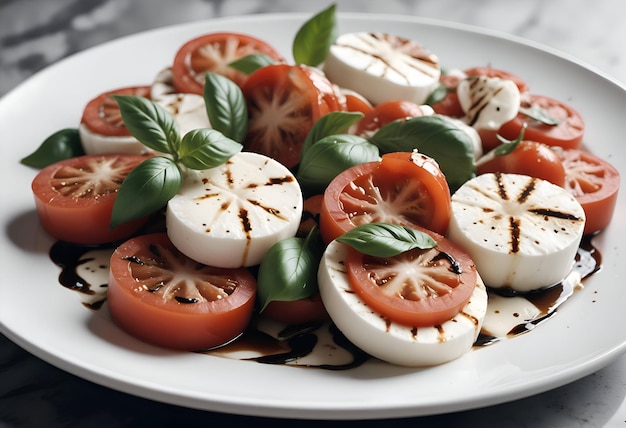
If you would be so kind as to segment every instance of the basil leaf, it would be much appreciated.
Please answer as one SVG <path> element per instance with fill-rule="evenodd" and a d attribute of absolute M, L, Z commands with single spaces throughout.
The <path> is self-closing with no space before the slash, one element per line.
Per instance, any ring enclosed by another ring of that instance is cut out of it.
<path fill-rule="evenodd" d="M 381 154 L 400 151 L 409 152 L 416 149 L 421 153 L 431 157 L 437 161 L 448 182 L 451 191 L 453 192 L 464 183 L 475 176 L 474 147 L 470 136 L 465 132 L 448 120 L 438 115 L 414 117 L 403 121 L 394 121 L 384 126 L 369 139 L 379 147 Z"/>
<path fill-rule="evenodd" d="M 318 290 L 317 273 L 324 248 L 317 227 L 314 227 L 306 238 L 296 237 L 288 238 L 278 241 L 268 250 L 259 267 L 257 278 L 257 297 L 261 306 L 261 311 L 272 301 L 276 300 L 283 301 L 292 301 L 309 297 Z"/>
<path fill-rule="evenodd" d="M 534 105 L 528 108 L 520 107 L 519 112 L 529 117 L 534 120 L 546 125 L 553 126 L 559 125 L 560 121 L 556 118 L 548 114 L 546 110 L 538 106 Z"/>
<path fill-rule="evenodd" d="M 238 142 L 242 142 L 247 132 L 248 121 L 248 117 L 246 101 L 240 88 L 231 80 L 219 74 L 208 72 L 205 78 L 204 96 L 208 117 L 212 128 L 223 133 L 226 136 Z"/>
<path fill-rule="evenodd" d="M 421 249 L 428 249 L 437 246 L 435 241 L 429 234 L 400 225 L 376 222 L 360 225 L 337 238 L 337 241 L 347 244 L 359 252 L 376 257 L 392 257 L 399 254 L 416 248 Z"/>
<path fill-rule="evenodd" d="M 442 84 L 440 84 L 427 98 L 425 102 L 425 104 L 429 105 L 433 105 L 441 101 L 445 98 L 449 91 L 448 87 Z"/>
<path fill-rule="evenodd" d="M 330 47 L 337 37 L 338 33 L 337 23 L 335 13 L 336 5 L 331 3 L 331 6 L 317 14 L 304 23 L 295 36 L 292 46 L 292 53 L 296 63 L 312 66 L 317 66 L 326 60 Z"/>
<path fill-rule="evenodd" d="M 84 150 L 82 146 L 78 130 L 74 128 L 67 128 L 58 131 L 47 137 L 37 149 L 29 155 L 19 161 L 24 165 L 36 168 L 43 168 L 56 162 L 85 154 Z"/>
<path fill-rule="evenodd" d="M 265 54 L 259 53 L 250 54 L 236 60 L 228 64 L 231 67 L 248 75 L 252 74 L 255 71 L 266 66 L 274 64 L 275 62 L 272 58 Z"/>
<path fill-rule="evenodd" d="M 303 153 L 296 177 L 306 193 L 322 193 L 335 176 L 350 167 L 367 162 L 380 160 L 378 148 L 363 137 L 346 134 L 339 134 L 325 137 L 309 147 L 307 151 Z"/>
<path fill-rule="evenodd" d="M 303 144 L 302 152 L 306 152 L 311 145 L 323 138 L 332 135 L 344 133 L 349 129 L 351 125 L 355 123 L 364 116 L 363 113 L 357 112 L 351 112 L 335 111 L 326 114 L 316 121 L 308 133 Z"/>
<path fill-rule="evenodd" d="M 158 152 L 176 155 L 180 141 L 180 134 L 177 123 L 169 112 L 159 105 L 144 97 L 138 96 L 133 96 L 113 95 L 119 106 L 121 115 L 125 125 L 133 136 L 143 144 L 152 149 Z"/>
<path fill-rule="evenodd" d="M 515 140 L 508 140 L 498 134 L 496 136 L 501 143 L 493 149 L 482 156 L 476 161 L 476 168 L 490 161 L 499 156 L 503 156 L 508 154 L 512 152 L 523 140 L 523 138 L 527 125 L 524 123 L 519 135 Z"/>
<path fill-rule="evenodd" d="M 183 182 L 183 176 L 181 171 L 174 161 L 166 157 L 156 156 L 147 159 L 133 169 L 122 183 L 118 191 L 114 205 L 110 224 L 111 228 L 115 227 L 125 222 L 154 213 L 164 206 L 181 189 Z"/>
<path fill-rule="evenodd" d="M 212 168 L 220 165 L 224 163 L 234 155 L 242 150 L 243 146 L 239 143 L 225 136 L 221 133 L 213 129 L 196 129 L 190 131 L 183 136 L 179 152 L 179 159 L 182 164 L 189 168 L 197 170 Z"/>

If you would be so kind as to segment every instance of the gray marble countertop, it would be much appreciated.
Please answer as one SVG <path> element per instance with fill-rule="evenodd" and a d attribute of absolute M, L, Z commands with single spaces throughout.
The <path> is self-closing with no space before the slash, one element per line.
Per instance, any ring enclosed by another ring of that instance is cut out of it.
<path fill-rule="evenodd" d="M 275 12 L 315 12 L 321 10 L 321 3 L 290 0 L 19 0 L 2 0 L 0 4 L 0 96 L 11 90 L 34 73 L 67 56 L 112 39 L 149 29 L 214 17 Z M 554 48 L 576 57 L 607 76 L 626 83 L 626 27 L 623 23 L 626 6 L 625 0 L 528 0 L 521 2 L 490 0 L 391 0 L 381 1 L 337 0 L 338 11 L 407 14 L 470 24 L 513 34 Z M 31 355 L 0 335 L 0 428 L 35 426 L 58 427 L 110 426 L 116 427 L 175 424 L 179 426 L 206 423 L 243 423 L 247 425 L 258 423 L 257 418 L 197 411 L 158 403 L 116 392 L 65 373 Z M 597 427 L 626 427 L 626 355 L 597 372 L 563 387 L 514 402 L 452 414 L 385 421 L 384 426 L 416 426 Z M 357 422 L 336 422 L 337 426 L 380 426 L 382 421 Z M 294 420 L 262 420 L 273 426 L 294 426 Z M 316 421 L 297 421 L 298 426 L 318 426 Z M 101 404 L 116 402 L 114 411 Z M 335 422 L 327 422 L 324 426 L 334 426 Z"/>

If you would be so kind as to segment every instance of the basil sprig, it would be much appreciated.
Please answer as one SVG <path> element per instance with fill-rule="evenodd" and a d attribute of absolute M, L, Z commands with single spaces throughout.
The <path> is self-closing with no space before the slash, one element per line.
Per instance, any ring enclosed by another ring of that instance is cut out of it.
<path fill-rule="evenodd" d="M 310 297 L 318 290 L 317 273 L 322 255 L 324 250 L 324 246 L 317 227 L 313 227 L 305 238 L 299 237 L 293 237 L 280 240 L 269 248 L 260 265 L 257 276 L 257 297 L 261 307 L 261 311 L 272 301 L 291 301 Z"/>
<path fill-rule="evenodd" d="M 25 165 L 36 168 L 43 168 L 56 162 L 85 154 L 84 150 L 82 146 L 78 130 L 75 128 L 67 128 L 58 131 L 47 137 L 35 151 L 19 161 Z"/>
<path fill-rule="evenodd" d="M 260 68 L 270 65 L 274 64 L 275 62 L 271 57 L 265 54 L 261 53 L 254 53 L 245 56 L 233 61 L 227 65 L 247 75 L 249 75 Z"/>
<path fill-rule="evenodd" d="M 205 90 L 205 101 L 210 122 L 216 129 L 198 129 L 189 131 L 182 137 L 177 123 L 170 113 L 158 104 L 144 97 L 115 95 L 123 121 L 130 133 L 139 141 L 161 155 L 148 158 L 132 170 L 120 186 L 113 209 L 110 225 L 114 227 L 125 222 L 151 214 L 164 206 L 182 188 L 184 181 L 184 168 L 199 170 L 212 168 L 220 165 L 242 150 L 242 144 L 233 138 L 242 140 L 247 128 L 247 111 L 244 99 L 239 87 L 224 77 L 209 72 L 205 80 L 210 90 Z"/>
<path fill-rule="evenodd" d="M 425 249 L 434 248 L 436 244 L 435 240 L 428 234 L 411 228 L 400 225 L 380 222 L 371 223 L 360 225 L 348 231 L 335 240 L 347 244 L 361 253 L 377 257 L 391 257 L 413 249 Z"/>
<path fill-rule="evenodd" d="M 311 66 L 318 66 L 326 59 L 331 45 L 336 39 L 338 35 L 338 28 L 336 18 L 336 5 L 333 3 L 327 8 L 315 15 L 304 23 L 297 32 L 292 45 L 292 53 L 296 63 Z"/>

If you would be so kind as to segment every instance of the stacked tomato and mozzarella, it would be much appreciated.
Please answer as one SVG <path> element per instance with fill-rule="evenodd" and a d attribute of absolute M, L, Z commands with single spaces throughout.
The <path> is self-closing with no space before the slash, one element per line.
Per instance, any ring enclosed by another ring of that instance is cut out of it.
<path fill-rule="evenodd" d="M 582 137 L 576 134 L 571 145 L 548 151 L 555 166 L 564 176 L 554 184 L 513 162 L 480 166 L 478 175 L 452 194 L 436 161 L 417 152 L 386 154 L 378 161 L 355 166 L 337 175 L 323 195 L 304 195 L 291 171 L 297 169 L 305 134 L 319 118 L 332 111 L 360 111 L 365 115 L 349 132 L 372 137 L 385 123 L 423 115 L 441 114 L 469 134 L 474 143 L 476 160 L 494 146 L 496 132 L 516 139 L 524 121 L 519 107 L 541 99 L 547 111 L 546 97 L 530 96 L 526 85 L 515 76 L 486 67 L 442 75 L 438 58 L 414 41 L 387 34 L 363 33 L 345 34 L 338 38 L 321 69 L 289 64 L 264 41 L 236 33 L 214 33 L 192 39 L 177 52 L 171 67 L 165 68 L 144 95 L 169 109 L 186 129 L 210 126 L 200 103 L 204 71 L 214 71 L 232 78 L 241 88 L 248 104 L 249 124 L 243 151 L 220 167 L 188 174 L 182 189 L 166 206 L 167 234 L 139 236 L 118 247 L 112 259 L 109 305 L 116 321 L 131 334 L 158 345 L 186 349 L 208 348 L 229 342 L 245 329 L 245 321 L 225 335 L 219 332 L 221 323 L 230 323 L 228 316 L 197 323 L 199 306 L 214 314 L 216 302 L 234 300 L 239 283 L 250 283 L 242 270 L 258 265 L 272 244 L 296 234 L 304 205 L 313 198 L 321 202 L 319 226 L 326 248 L 317 273 L 322 305 L 345 336 L 369 354 L 392 363 L 413 366 L 435 365 L 452 360 L 471 350 L 487 313 L 487 287 L 505 287 L 524 292 L 554 285 L 569 272 L 582 235 L 604 229 L 610 219 L 589 229 L 587 206 L 578 202 L 591 191 L 575 194 L 576 172 L 581 160 L 601 161 L 575 152 Z M 367 257 L 336 239 L 355 226 L 374 222 L 401 224 L 427 234 L 437 243 L 434 248 L 412 250 L 390 258 Z M 121 131 L 89 130 L 86 118 L 80 128 L 85 151 L 94 153 L 127 151 L 135 143 Z M 255 51 L 271 56 L 275 62 L 247 76 L 224 65 Z M 244 321 L 250 319 L 255 292 L 248 292 L 237 308 L 245 307 Z M 450 88 L 446 96 L 429 106 L 425 102 L 442 83 Z M 116 114 L 99 109 L 96 118 L 123 128 Z M 155 308 L 137 310 L 134 301 L 150 295 Z M 168 312 L 197 326 L 188 330 L 178 322 L 169 324 Z M 557 117 L 567 125 L 579 117 L 568 108 L 566 118 L 558 108 Z M 544 138 L 544 125 L 529 125 L 535 139 Z M 615 187 L 615 182 L 600 181 L 599 187 Z M 158 331 L 165 331 L 176 340 L 164 340 Z M 189 340 L 179 338 L 184 330 L 192 331 Z M 614 189 L 607 198 L 614 205 Z M 520 156 L 518 148 L 508 156 Z M 211 268 L 202 271 L 195 263 Z"/>

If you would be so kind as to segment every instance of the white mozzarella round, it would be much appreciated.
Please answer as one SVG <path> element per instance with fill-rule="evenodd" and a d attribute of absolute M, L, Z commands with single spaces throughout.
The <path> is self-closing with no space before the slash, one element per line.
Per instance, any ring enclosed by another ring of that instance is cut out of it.
<path fill-rule="evenodd" d="M 497 130 L 505 123 L 516 117 L 519 110 L 521 97 L 518 87 L 512 80 L 483 76 L 472 76 L 461 80 L 458 85 L 457 92 L 459 102 L 465 114 L 465 122 L 476 129 Z"/>
<path fill-rule="evenodd" d="M 586 215 L 577 200 L 564 189 L 549 182 L 523 175 L 490 173 L 481 175 L 465 183 L 452 197 L 452 213 L 448 233 L 448 237 L 466 250 L 473 259 L 482 278 L 487 286 L 497 288 L 507 287 L 522 292 L 534 290 L 553 285 L 561 281 L 570 272 L 583 234 Z"/>
<path fill-rule="evenodd" d="M 196 94 L 176 92 L 172 82 L 172 73 L 171 68 L 167 67 L 159 72 L 151 86 L 151 99 L 164 108 L 172 115 L 178 124 L 181 136 L 192 130 L 197 129 L 211 128 L 203 96 Z"/>
<path fill-rule="evenodd" d="M 268 249 L 277 241 L 295 235 L 301 219 L 303 200 L 299 184 L 289 170 L 277 161 L 259 154 L 248 152 L 239 152 L 223 165 L 203 171 L 189 171 L 181 191 L 168 202 L 166 213 L 166 228 L 171 241 L 181 252 L 200 263 L 220 267 L 234 267 L 258 265 Z"/>
<path fill-rule="evenodd" d="M 338 37 L 335 43 L 331 45 L 329 53 L 323 65 L 324 72 L 331 81 L 341 87 L 353 90 L 361 94 L 371 102 L 377 104 L 390 100 L 408 100 L 423 105 L 427 98 L 438 85 L 441 73 L 438 58 L 413 41 L 387 34 L 377 33 L 359 32 L 344 34 Z"/>
<path fill-rule="evenodd" d="M 459 314 L 439 326 L 415 328 L 392 322 L 369 308 L 352 290 L 345 268 L 345 260 L 348 246 L 333 240 L 328 246 L 322 258 L 318 273 L 319 290 L 325 306 L 334 323 L 350 341 L 364 351 L 375 357 L 393 364 L 416 367 L 437 365 L 456 359 L 470 350 L 479 334 L 487 309 L 487 292 L 480 278 L 469 301 Z"/>
<path fill-rule="evenodd" d="M 132 136 L 109 136 L 95 133 L 88 128 L 85 124 L 81 123 L 78 127 L 78 131 L 82 146 L 86 154 L 104 154 L 108 153 L 127 154 L 145 154 L 153 152 Z"/>

